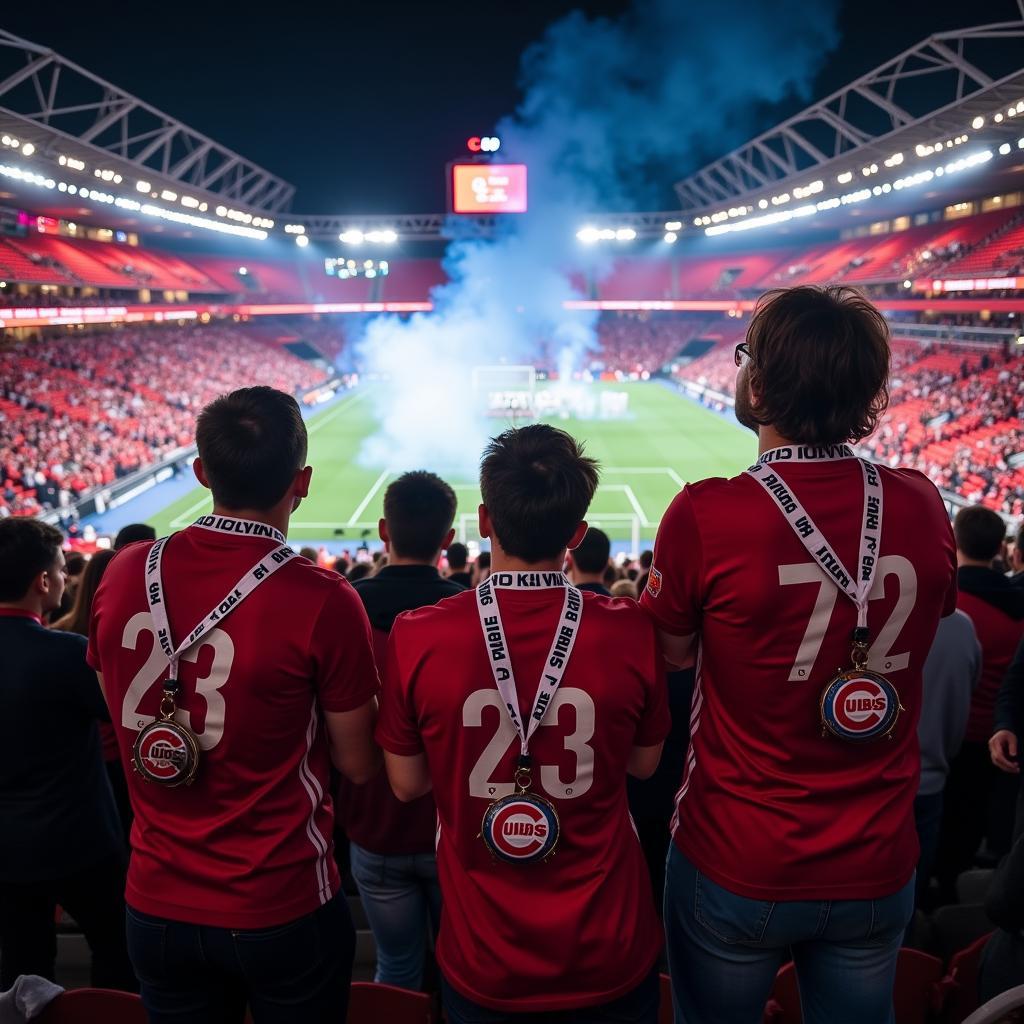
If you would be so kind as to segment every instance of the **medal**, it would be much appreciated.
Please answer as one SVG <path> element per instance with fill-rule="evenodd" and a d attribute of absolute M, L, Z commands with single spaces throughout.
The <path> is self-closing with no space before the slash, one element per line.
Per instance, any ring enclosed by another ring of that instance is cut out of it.
<path fill-rule="evenodd" d="M 512 864 L 531 864 L 546 861 L 555 851 L 560 833 L 560 824 L 556 808 L 550 801 L 531 791 L 531 764 L 529 741 L 550 707 L 567 665 L 577 636 L 583 606 L 582 595 L 560 572 L 498 572 L 477 588 L 478 610 L 493 677 L 521 744 L 514 778 L 515 791 L 490 803 L 484 812 L 479 836 L 495 859 Z M 562 613 L 541 677 L 527 727 L 521 721 L 516 687 L 502 622 L 494 590 L 502 587 L 516 589 L 563 587 L 565 591 Z"/>
<path fill-rule="evenodd" d="M 146 592 L 157 641 L 170 667 L 169 677 L 164 683 L 158 718 L 140 730 L 133 746 L 133 768 L 146 781 L 169 787 L 192 784 L 197 774 L 200 758 L 199 743 L 189 727 L 176 719 L 179 692 L 178 667 L 181 657 L 230 614 L 250 594 L 283 565 L 298 555 L 285 544 L 284 534 L 269 525 L 225 516 L 204 516 L 193 527 L 225 534 L 267 537 L 277 541 L 278 545 L 255 563 L 224 598 L 210 611 L 176 648 L 172 642 L 162 579 L 162 560 L 169 538 L 165 537 L 154 543 L 147 556 L 145 571 Z"/>
<path fill-rule="evenodd" d="M 494 857 L 509 863 L 530 863 L 547 860 L 555 851 L 559 836 L 560 826 L 557 812 L 553 804 L 541 796 L 529 792 L 530 776 L 529 766 L 520 766 L 516 772 L 516 792 L 489 804 L 483 816 L 480 836 Z"/>
<path fill-rule="evenodd" d="M 859 460 L 864 480 L 864 498 L 860 547 L 856 574 L 849 571 L 793 493 L 773 469 L 774 464 L 789 461 L 805 462 L 857 458 L 847 445 L 783 447 L 764 453 L 756 465 L 746 471 L 773 499 L 801 542 L 828 579 L 856 604 L 858 616 L 852 638 L 851 669 L 838 671 L 821 692 L 819 706 L 822 734 L 848 742 L 859 743 L 891 735 L 902 708 L 897 689 L 886 677 L 868 668 L 870 632 L 867 626 L 867 606 L 879 555 L 883 505 L 881 478 L 877 468 L 865 460 Z"/>
<path fill-rule="evenodd" d="M 169 679 L 165 684 L 160 709 L 160 717 L 142 730 L 137 737 L 133 749 L 133 765 L 135 770 L 147 780 L 169 787 L 192 784 L 199 766 L 199 746 L 191 731 L 174 720 L 176 708 L 175 697 L 178 687 L 177 680 Z"/>

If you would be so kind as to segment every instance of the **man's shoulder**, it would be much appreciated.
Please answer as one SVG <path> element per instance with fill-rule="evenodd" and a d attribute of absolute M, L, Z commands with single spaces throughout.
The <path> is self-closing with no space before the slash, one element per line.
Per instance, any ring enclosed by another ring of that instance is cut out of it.
<path fill-rule="evenodd" d="M 883 487 L 898 494 L 902 492 L 909 498 L 929 503 L 945 515 L 945 508 L 938 490 L 935 485 L 926 475 L 915 469 L 898 467 L 894 468 L 875 463 L 882 476 Z"/>
<path fill-rule="evenodd" d="M 29 632 L 30 640 L 43 650 L 46 656 L 59 660 L 85 660 L 87 645 L 86 638 L 76 633 L 62 630 L 50 629 L 38 626 Z"/>
<path fill-rule="evenodd" d="M 653 636 L 655 627 L 653 621 L 643 610 L 637 600 L 627 597 L 608 596 L 590 591 L 583 591 L 584 604 L 583 621 L 596 621 L 600 623 L 601 631 L 620 630 L 632 634 L 638 639 L 648 633 Z"/>
<path fill-rule="evenodd" d="M 444 597 L 436 603 L 403 612 L 395 619 L 394 628 L 402 635 L 429 635 L 436 631 L 476 617 L 476 592 L 461 587 L 459 591 Z"/>

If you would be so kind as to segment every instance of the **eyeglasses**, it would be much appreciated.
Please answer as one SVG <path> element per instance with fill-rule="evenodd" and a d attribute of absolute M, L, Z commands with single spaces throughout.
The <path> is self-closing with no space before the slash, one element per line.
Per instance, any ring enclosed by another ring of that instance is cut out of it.
<path fill-rule="evenodd" d="M 750 361 L 752 358 L 748 345 L 745 343 L 740 343 L 735 346 L 734 353 L 734 362 L 737 368 L 742 367 L 746 361 Z"/>

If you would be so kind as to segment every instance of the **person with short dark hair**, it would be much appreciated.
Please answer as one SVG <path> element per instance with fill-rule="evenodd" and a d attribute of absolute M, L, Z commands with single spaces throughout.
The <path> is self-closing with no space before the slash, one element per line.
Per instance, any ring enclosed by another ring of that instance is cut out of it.
<path fill-rule="evenodd" d="M 64 587 L 63 537 L 57 529 L 38 520 L 19 517 L 0 520 L 0 647 L 4 652 L 0 705 L 0 987 L 6 991 L 20 974 L 39 975 L 54 980 L 56 945 L 55 909 L 62 905 L 80 925 L 92 952 L 91 983 L 97 987 L 138 990 L 126 948 L 123 897 L 126 859 L 117 812 L 102 761 L 97 722 L 110 720 L 96 676 L 86 661 L 86 643 L 82 636 L 44 628 L 43 616 L 59 606 Z"/>
<path fill-rule="evenodd" d="M 398 617 L 389 642 L 378 734 L 392 787 L 399 799 L 414 800 L 433 790 L 438 812 L 437 857 L 444 904 L 437 948 L 446 1014 L 451 1023 L 508 1020 L 539 1012 L 548 1020 L 655 1022 L 658 1002 L 658 923 L 642 853 L 628 815 L 626 773 L 646 778 L 655 770 L 669 726 L 667 695 L 653 628 L 635 603 L 580 592 L 561 573 L 567 549 L 579 543 L 587 529 L 584 518 L 598 482 L 598 467 L 571 436 L 543 423 L 504 432 L 487 444 L 481 466 L 480 536 L 491 541 L 492 575 L 476 589 Z"/>
<path fill-rule="evenodd" d="M 369 627 L 361 602 L 345 579 L 302 558 L 284 542 L 290 516 L 309 492 L 312 468 L 306 464 L 307 432 L 294 397 L 268 387 L 249 387 L 218 398 L 203 409 L 197 422 L 195 477 L 212 492 L 213 512 L 168 539 L 125 547 L 109 567 L 94 601 L 89 653 L 111 705 L 136 816 L 126 894 L 129 946 L 142 983 L 143 1001 L 153 1024 L 241 1020 L 247 1002 L 255 1020 L 326 1022 L 345 1018 L 356 938 L 332 849 L 334 819 L 330 765 L 357 783 L 368 781 L 379 770 L 379 753 L 372 740 L 378 684 Z"/>
<path fill-rule="evenodd" d="M 319 561 L 317 549 L 311 546 L 302 546 L 299 551 L 300 556 L 317 565 Z"/>
<path fill-rule="evenodd" d="M 604 596 L 611 596 L 611 592 L 605 584 L 605 574 L 609 566 L 611 543 L 608 535 L 598 528 L 590 527 L 577 547 L 570 550 L 568 557 L 569 565 L 569 577 L 580 590 L 589 590 Z"/>
<path fill-rule="evenodd" d="M 468 562 L 468 547 L 460 542 L 453 542 L 446 548 L 446 557 L 448 564 L 447 577 L 467 589 L 471 584 L 471 575 L 467 568 Z"/>
<path fill-rule="evenodd" d="M 156 540 L 156 530 L 148 524 L 142 523 L 134 523 L 123 526 L 116 535 L 113 546 L 113 551 L 118 551 L 130 544 L 142 541 L 147 541 L 151 542 Z"/>
<path fill-rule="evenodd" d="M 407 804 L 398 800 L 392 791 L 384 773 L 363 786 L 342 781 L 338 793 L 338 820 L 350 839 L 351 866 L 377 946 L 376 982 L 420 990 L 429 932 L 438 932 L 441 900 L 434 849 L 436 822 L 435 803 L 429 794 Z M 370 617 L 378 666 L 383 670 L 388 636 L 397 617 L 403 612 L 435 604 L 466 589 L 461 584 L 441 576 L 437 567 L 442 550 L 452 541 L 457 499 L 451 486 L 431 472 L 415 471 L 404 474 L 387 486 L 378 530 L 387 552 L 387 563 L 374 575 L 357 582 L 354 586 Z"/>
<path fill-rule="evenodd" d="M 479 552 L 474 563 L 472 582 L 473 587 L 478 586 L 489 577 L 491 569 L 491 555 L 490 551 L 484 550 Z"/>
<path fill-rule="evenodd" d="M 689 1024 L 759 1020 L 780 965 L 794 957 L 805 1020 L 838 1023 L 890 1020 L 897 956 L 914 904 L 913 876 L 919 853 L 912 811 L 920 768 L 916 731 L 921 706 L 922 670 L 940 618 L 955 611 L 955 547 L 945 507 L 934 485 L 920 473 L 877 466 L 858 458 L 849 445 L 870 435 L 888 401 L 889 329 L 879 311 L 853 289 L 797 287 L 762 296 L 737 351 L 736 416 L 758 436 L 759 461 L 740 476 L 687 484 L 662 519 L 642 604 L 660 628 L 665 655 L 674 666 L 698 665 L 687 760 L 678 796 L 667 868 L 665 919 L 675 1012 Z"/>
<path fill-rule="evenodd" d="M 958 608 L 972 620 L 982 651 L 982 675 L 972 697 L 965 739 L 957 757 L 952 761 L 945 793 L 943 820 L 936 865 L 941 901 L 954 902 L 956 877 L 971 866 L 983 838 L 991 854 L 999 857 L 1009 851 L 1019 775 L 1001 771 L 993 764 L 989 742 L 997 732 L 996 703 L 1000 688 L 1024 634 L 1024 592 L 991 565 L 1001 550 L 1006 530 L 1004 520 L 992 510 L 980 505 L 960 509 L 953 523 L 958 559 Z"/>
<path fill-rule="evenodd" d="M 1024 521 L 1022 521 L 1015 535 L 1010 558 L 1011 583 L 1015 586 L 1024 589 Z"/>

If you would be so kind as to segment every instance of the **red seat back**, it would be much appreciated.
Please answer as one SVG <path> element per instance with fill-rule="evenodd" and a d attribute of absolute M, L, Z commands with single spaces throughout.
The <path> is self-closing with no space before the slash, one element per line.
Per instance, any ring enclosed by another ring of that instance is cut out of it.
<path fill-rule="evenodd" d="M 95 1024 L 99 1022 L 106 1024 L 148 1024 L 148 1016 L 138 995 L 119 991 L 100 989 L 81 989 L 65 992 L 56 998 L 36 1019 L 39 1024 Z"/>
<path fill-rule="evenodd" d="M 355 982 L 351 986 L 348 1015 L 347 1020 L 349 1024 L 433 1024 L 433 1011 L 430 997 L 426 994 L 377 983 Z"/>
<path fill-rule="evenodd" d="M 666 974 L 660 974 L 660 997 L 658 1017 L 658 1024 L 673 1024 L 674 1016 L 670 976 Z"/>
<path fill-rule="evenodd" d="M 979 938 L 965 949 L 955 954 L 950 960 L 948 973 L 943 983 L 946 990 L 946 1003 L 942 1019 L 948 1024 L 958 1024 L 977 1009 L 979 1005 L 978 985 L 981 962 L 985 947 L 991 937 L 990 933 Z"/>

